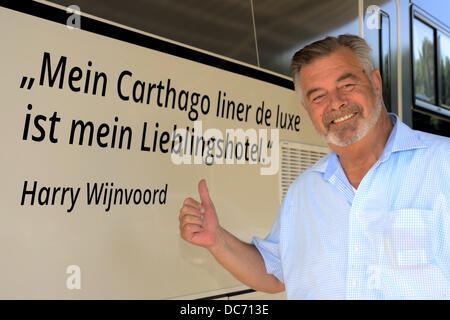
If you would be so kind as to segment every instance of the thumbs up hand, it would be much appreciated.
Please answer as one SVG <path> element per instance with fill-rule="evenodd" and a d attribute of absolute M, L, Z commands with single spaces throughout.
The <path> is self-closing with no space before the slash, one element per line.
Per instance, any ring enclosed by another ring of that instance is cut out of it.
<path fill-rule="evenodd" d="M 252 244 L 246 243 L 240 240 L 219 225 L 218 219 L 215 208 L 208 191 L 205 180 L 202 179 L 198 185 L 198 190 L 200 197 L 200 202 L 190 198 L 185 199 L 179 215 L 180 225 L 180 233 L 182 238 L 193 244 L 204 247 L 213 255 L 216 260 L 238 280 L 250 287 L 263 292 L 277 293 L 285 290 L 284 284 L 277 278 L 273 275 L 267 273 L 264 260 L 258 249 Z"/>
<path fill-rule="evenodd" d="M 213 202 L 212 202 L 206 185 L 206 181 L 203 178 L 198 185 L 198 190 L 200 197 L 200 202 L 197 201 L 191 198 L 186 198 L 183 203 L 183 206 L 180 210 L 179 220 L 180 222 L 180 234 L 183 239 L 193 244 L 207 248 L 214 246 L 216 244 L 218 233 L 220 229 L 216 212 Z"/>

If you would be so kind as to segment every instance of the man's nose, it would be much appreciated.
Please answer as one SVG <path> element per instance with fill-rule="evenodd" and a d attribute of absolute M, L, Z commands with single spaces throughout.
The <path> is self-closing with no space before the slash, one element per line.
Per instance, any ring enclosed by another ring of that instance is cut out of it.
<path fill-rule="evenodd" d="M 330 109 L 334 110 L 338 110 L 344 106 L 346 106 L 348 102 L 347 101 L 345 97 L 337 90 L 334 90 L 330 95 L 329 105 Z"/>

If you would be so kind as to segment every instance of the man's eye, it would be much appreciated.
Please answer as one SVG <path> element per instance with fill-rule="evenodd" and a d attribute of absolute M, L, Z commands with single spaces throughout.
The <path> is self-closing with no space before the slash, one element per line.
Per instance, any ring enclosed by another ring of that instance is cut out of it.
<path fill-rule="evenodd" d="M 346 84 L 342 86 L 342 89 L 345 91 L 349 91 L 353 89 L 355 85 L 353 84 Z"/>
<path fill-rule="evenodd" d="M 321 101 L 322 101 L 325 96 L 326 95 L 320 95 L 315 97 L 314 97 L 312 101 L 315 103 L 317 103 Z"/>

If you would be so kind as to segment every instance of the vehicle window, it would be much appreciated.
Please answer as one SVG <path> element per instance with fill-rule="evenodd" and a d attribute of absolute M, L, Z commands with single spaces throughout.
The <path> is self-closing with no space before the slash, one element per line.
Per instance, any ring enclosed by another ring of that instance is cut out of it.
<path fill-rule="evenodd" d="M 439 102 L 440 106 L 450 110 L 450 38 L 443 34 L 440 34 L 439 37 L 439 75 L 440 93 L 440 97 Z"/>
<path fill-rule="evenodd" d="M 434 49 L 435 45 L 434 40 L 434 30 L 430 27 L 417 19 L 414 19 L 413 28 L 413 58 L 414 63 L 413 67 L 414 75 L 414 81 L 415 97 L 420 100 L 433 104 L 436 104 L 435 89 L 435 68 Z"/>

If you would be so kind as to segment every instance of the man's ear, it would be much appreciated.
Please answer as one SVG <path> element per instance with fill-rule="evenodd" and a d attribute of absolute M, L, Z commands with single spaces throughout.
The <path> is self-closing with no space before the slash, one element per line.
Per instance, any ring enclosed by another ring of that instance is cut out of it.
<path fill-rule="evenodd" d="M 376 90 L 380 98 L 381 96 L 382 98 L 382 80 L 379 69 L 374 69 L 372 72 L 372 77 L 375 87 Z"/>

